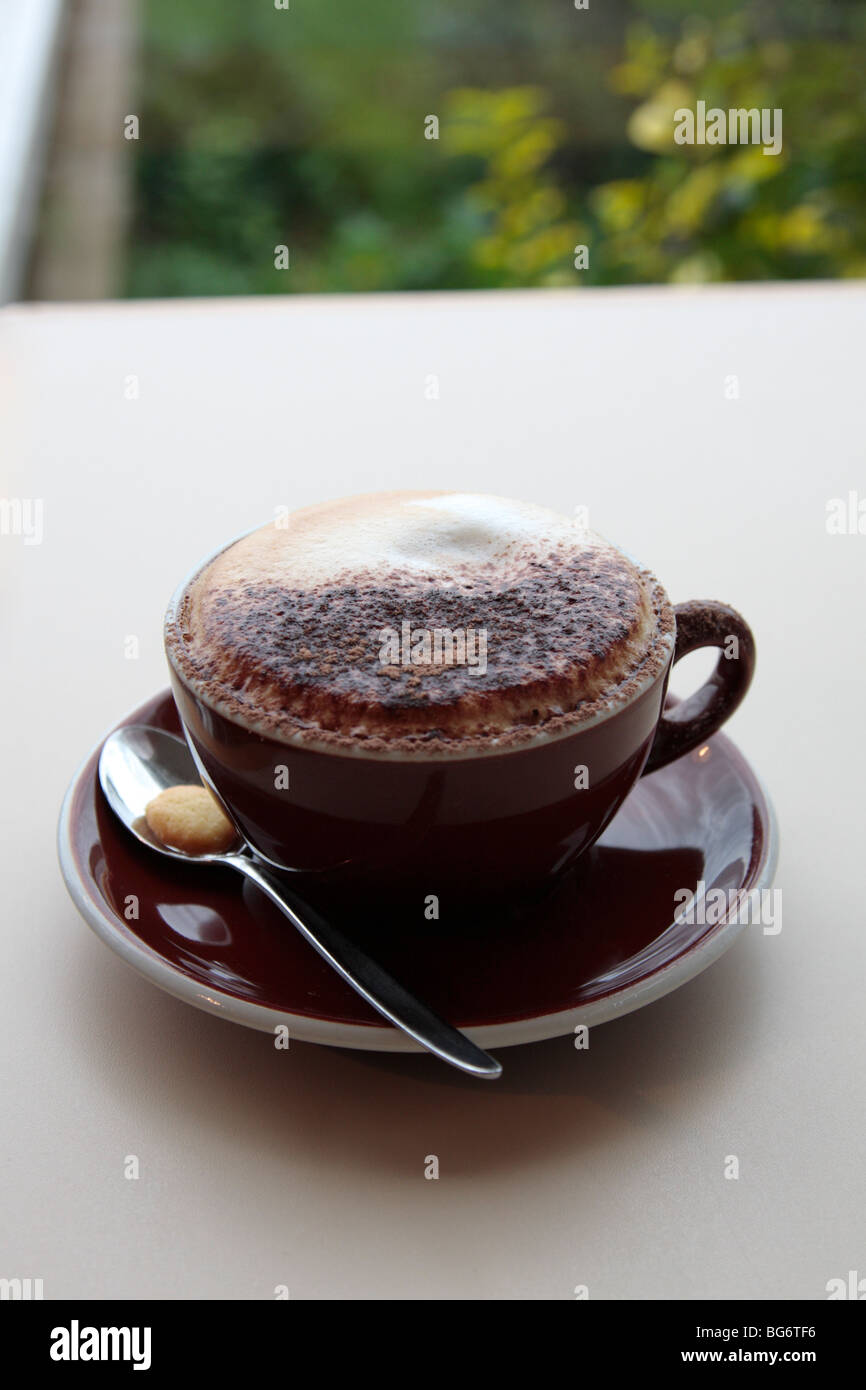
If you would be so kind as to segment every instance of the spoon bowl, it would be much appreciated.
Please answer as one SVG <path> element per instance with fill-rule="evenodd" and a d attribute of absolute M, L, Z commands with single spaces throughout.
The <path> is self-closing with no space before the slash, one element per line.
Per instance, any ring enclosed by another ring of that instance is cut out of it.
<path fill-rule="evenodd" d="M 198 785 L 201 779 L 187 744 L 176 736 L 160 729 L 144 726 L 128 726 L 112 733 L 103 745 L 98 768 L 100 785 L 113 812 L 134 836 L 151 848 L 174 859 L 204 863 L 221 863 L 227 852 L 218 854 L 202 853 L 194 855 L 161 842 L 148 827 L 145 814 L 147 805 L 162 792 L 175 785 Z M 239 833 L 236 848 L 240 851 L 244 844 Z"/>

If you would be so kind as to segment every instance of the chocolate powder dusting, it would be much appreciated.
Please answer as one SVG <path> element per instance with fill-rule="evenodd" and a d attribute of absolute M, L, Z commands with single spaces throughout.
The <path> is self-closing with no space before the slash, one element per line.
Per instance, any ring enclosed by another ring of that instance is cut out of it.
<path fill-rule="evenodd" d="M 211 594 L 204 583 L 193 606 L 188 591 L 178 611 L 175 638 L 167 635 L 177 666 L 207 699 L 254 726 L 282 738 L 310 738 L 378 749 L 466 746 L 518 744 L 543 727 L 554 731 L 593 715 L 609 698 L 625 698 L 666 661 L 673 635 L 673 616 L 662 588 L 614 547 L 558 544 L 542 557 L 533 547 L 510 552 L 507 563 L 452 565 L 446 574 L 422 577 L 394 567 L 360 579 L 350 573 L 304 588 L 270 581 L 228 585 Z M 438 661 L 424 650 L 423 634 L 463 634 L 468 660 L 448 660 L 455 650 L 444 635 Z"/>

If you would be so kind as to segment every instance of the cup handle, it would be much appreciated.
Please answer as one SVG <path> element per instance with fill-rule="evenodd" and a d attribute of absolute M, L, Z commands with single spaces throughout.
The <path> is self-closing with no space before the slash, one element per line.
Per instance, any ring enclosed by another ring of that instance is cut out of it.
<path fill-rule="evenodd" d="M 698 690 L 663 713 L 642 776 L 657 770 L 703 743 L 715 733 L 740 704 L 751 683 L 755 664 L 755 644 L 753 634 L 744 619 L 733 609 L 719 602 L 694 600 L 675 606 L 676 639 L 672 665 L 688 653 L 705 646 L 722 648 L 714 672 Z"/>

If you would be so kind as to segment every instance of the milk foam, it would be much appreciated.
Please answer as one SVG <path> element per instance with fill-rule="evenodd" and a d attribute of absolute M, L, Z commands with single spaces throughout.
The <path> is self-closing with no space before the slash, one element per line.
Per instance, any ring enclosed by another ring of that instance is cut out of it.
<path fill-rule="evenodd" d="M 233 589 L 239 584 L 262 581 L 296 589 L 311 589 L 349 573 L 360 581 L 379 582 L 396 570 L 418 577 L 448 579 L 458 568 L 501 564 L 505 570 L 509 560 L 531 548 L 540 560 L 558 543 L 581 549 L 606 546 L 602 539 L 570 519 L 542 507 L 498 497 L 463 493 L 396 492 L 361 496 L 313 506 L 290 515 L 287 526 L 271 524 L 248 535 L 217 557 L 202 576 L 199 588 L 213 594 L 221 587 Z"/>

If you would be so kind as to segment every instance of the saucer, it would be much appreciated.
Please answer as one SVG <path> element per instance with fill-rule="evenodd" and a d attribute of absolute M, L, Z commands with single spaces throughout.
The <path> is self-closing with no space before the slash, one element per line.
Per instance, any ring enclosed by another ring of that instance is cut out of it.
<path fill-rule="evenodd" d="M 386 880 L 376 901 L 358 904 L 339 921 L 400 982 L 487 1049 L 556 1037 L 624 1015 L 676 989 L 718 959 L 746 927 L 749 914 L 737 909 L 735 893 L 769 888 L 775 871 L 779 839 L 769 799 L 747 761 L 728 738 L 718 733 L 701 748 L 639 781 L 603 836 L 539 904 L 460 911 L 442 902 L 440 921 L 426 920 L 421 901 L 416 922 L 389 908 Z M 174 996 L 215 1015 L 267 1032 L 286 1024 L 291 1037 L 322 1044 L 392 1052 L 420 1051 L 419 1045 L 378 1016 L 313 950 L 259 891 L 227 869 L 188 866 L 158 857 L 134 840 L 114 818 L 97 783 L 98 747 L 74 776 L 61 811 L 58 840 L 61 868 L 71 898 L 98 936 L 145 977 Z M 173 697 L 165 690 L 121 721 L 181 732 Z M 724 889 L 733 912 L 682 911 L 682 889 L 698 890 Z"/>

